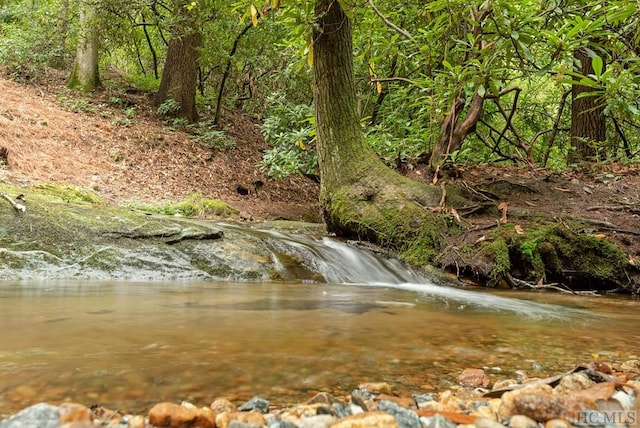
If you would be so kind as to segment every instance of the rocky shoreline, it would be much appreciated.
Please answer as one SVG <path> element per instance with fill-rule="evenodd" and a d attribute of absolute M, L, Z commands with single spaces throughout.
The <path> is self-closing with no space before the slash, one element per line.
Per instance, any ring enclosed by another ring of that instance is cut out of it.
<path fill-rule="evenodd" d="M 58 406 L 45 403 L 38 403 L 0 421 L 0 428 L 59 428 L 118 427 L 141 428 L 162 427 L 245 428 L 267 427 L 274 428 L 346 428 L 369 427 L 430 428 L 508 428 L 637 427 L 640 423 L 640 359 L 635 357 L 623 363 L 611 364 L 595 361 L 577 367 L 569 372 L 543 379 L 504 380 L 493 383 L 483 369 L 465 369 L 456 379 L 457 387 L 434 394 L 415 394 L 409 397 L 396 396 L 388 383 L 362 383 L 346 397 L 336 397 L 324 392 L 317 393 L 306 402 L 293 405 L 279 405 L 257 396 L 239 406 L 224 398 L 215 399 L 208 405 L 188 403 L 159 402 L 143 415 L 128 414 L 100 407 L 67 402 Z"/>

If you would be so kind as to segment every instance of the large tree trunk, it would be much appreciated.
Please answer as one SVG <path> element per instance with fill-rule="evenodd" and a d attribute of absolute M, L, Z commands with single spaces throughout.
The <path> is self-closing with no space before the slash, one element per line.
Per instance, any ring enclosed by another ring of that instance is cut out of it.
<path fill-rule="evenodd" d="M 328 229 L 340 235 L 369 240 L 405 252 L 410 251 L 412 262 L 425 263 L 437 245 L 437 235 L 442 224 L 437 215 L 427 208 L 437 206 L 441 198 L 441 189 L 420 184 L 403 177 L 386 167 L 375 154 L 365 140 L 355 108 L 356 104 L 352 51 L 352 27 L 339 2 L 334 0 L 317 0 L 315 8 L 316 24 L 314 28 L 314 91 L 316 114 L 317 143 L 321 178 L 321 203 Z"/>
<path fill-rule="evenodd" d="M 85 91 L 92 91 L 101 87 L 98 65 L 99 60 L 98 51 L 99 42 L 98 31 L 95 20 L 96 19 L 95 6 L 88 2 L 84 1 L 80 3 L 79 19 L 80 29 L 76 57 L 72 71 L 67 81 L 68 87 Z"/>
<path fill-rule="evenodd" d="M 198 117 L 195 100 L 197 87 L 199 49 L 202 44 L 202 34 L 192 25 L 183 25 L 170 39 L 159 91 L 156 95 L 154 104 L 159 105 L 170 99 L 174 100 L 179 106 L 178 110 L 169 112 L 174 116 L 185 118 L 192 122 L 197 121 Z M 191 16 L 182 16 L 190 24 Z M 185 9 L 178 5 L 177 10 Z M 177 12 L 183 15 L 186 12 Z"/>
<path fill-rule="evenodd" d="M 581 95 L 595 90 L 589 87 L 578 85 L 572 85 L 572 94 L 571 133 L 571 143 L 575 150 L 569 155 L 569 162 L 577 162 L 592 159 L 597 156 L 597 144 L 606 141 L 606 125 L 604 113 L 604 106 L 597 96 L 587 96 Z M 595 73 L 592 66 L 592 61 L 585 50 L 579 49 L 574 52 L 574 58 L 580 67 L 577 71 L 584 76 Z"/>

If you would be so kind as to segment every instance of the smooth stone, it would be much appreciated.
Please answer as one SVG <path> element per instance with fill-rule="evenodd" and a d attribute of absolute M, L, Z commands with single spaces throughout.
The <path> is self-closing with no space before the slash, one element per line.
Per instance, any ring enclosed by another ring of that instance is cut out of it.
<path fill-rule="evenodd" d="M 228 428 L 232 422 L 236 421 L 244 424 L 262 426 L 266 425 L 265 419 L 262 413 L 254 411 L 245 412 L 241 411 L 239 412 L 228 412 L 222 413 L 217 415 L 215 422 L 217 428 Z"/>
<path fill-rule="evenodd" d="M 128 418 L 127 423 L 127 427 L 130 428 L 145 428 L 145 419 L 143 416 L 139 415 L 135 415 Z"/>
<path fill-rule="evenodd" d="M 0 420 L 0 428 L 58 428 L 60 424 L 60 417 L 57 406 L 53 406 L 46 403 L 39 403 L 24 409 L 16 414 L 4 419 Z"/>
<path fill-rule="evenodd" d="M 403 408 L 408 409 L 418 409 L 418 405 L 415 399 L 411 397 L 398 397 L 385 394 L 381 394 L 373 400 L 380 402 L 383 401 L 389 401 L 394 403 Z"/>
<path fill-rule="evenodd" d="M 509 423 L 509 428 L 537 428 L 538 426 L 536 421 L 526 416 L 522 415 L 515 415 L 510 418 Z"/>
<path fill-rule="evenodd" d="M 82 421 L 87 422 L 92 422 L 92 415 L 91 410 L 87 407 L 81 404 L 75 403 L 68 403 L 68 402 L 60 405 L 58 409 L 61 423 L 78 422 Z"/>
<path fill-rule="evenodd" d="M 327 404 L 331 405 L 336 402 L 340 402 L 341 401 L 337 399 L 328 393 L 324 392 L 320 392 L 315 395 L 306 402 L 306 404 L 314 404 L 318 403 Z"/>
<path fill-rule="evenodd" d="M 242 412 L 251 411 L 257 411 L 263 414 L 268 413 L 269 407 L 269 401 L 259 396 L 255 396 L 245 403 L 238 408 L 238 411 Z"/>
<path fill-rule="evenodd" d="M 387 400 L 381 400 L 377 406 L 377 410 L 382 411 L 394 416 L 400 428 L 422 428 L 419 417 L 415 412 L 402 407 L 394 402 Z"/>
<path fill-rule="evenodd" d="M 59 425 L 59 428 L 95 428 L 95 426 L 93 422 L 87 421 L 75 421 L 73 422 L 65 423 L 61 425 Z"/>
<path fill-rule="evenodd" d="M 216 414 L 209 408 L 198 409 L 184 406 L 169 402 L 157 403 L 150 411 L 148 415 L 150 424 L 159 427 L 188 427 L 215 428 L 216 424 Z"/>
<path fill-rule="evenodd" d="M 320 409 L 324 408 L 329 410 L 329 414 L 331 413 L 331 409 L 327 408 L 325 403 L 317 403 L 315 404 L 306 404 L 298 405 L 292 408 L 283 410 L 278 413 L 277 417 L 280 419 L 289 421 L 298 425 L 300 424 L 303 418 L 313 417 L 317 415 L 321 412 Z"/>
<path fill-rule="evenodd" d="M 460 412 L 463 406 L 464 402 L 453 395 L 451 391 L 447 390 L 442 393 L 439 398 L 439 402 L 435 410 L 441 411 L 456 412 Z"/>
<path fill-rule="evenodd" d="M 237 412 L 237 406 L 230 401 L 226 399 L 216 399 L 211 403 L 210 408 L 217 414 L 225 412 Z"/>
<path fill-rule="evenodd" d="M 235 421 L 231 421 L 227 427 L 228 428 L 260 428 L 264 426 L 265 425 L 259 425 L 250 423 L 246 423 L 241 421 L 233 420 Z"/>
<path fill-rule="evenodd" d="M 429 419 L 428 423 L 427 428 L 456 428 L 456 424 L 443 416 L 439 414 L 437 414 Z"/>
<path fill-rule="evenodd" d="M 505 426 L 491 418 L 485 418 L 479 417 L 481 418 L 476 418 L 474 425 L 478 428 L 505 428 L 503 427 Z"/>
<path fill-rule="evenodd" d="M 351 392 L 350 398 L 352 403 L 360 407 L 365 411 L 369 410 L 366 401 L 373 398 L 373 394 L 363 390 L 355 390 Z"/>
<path fill-rule="evenodd" d="M 554 419 L 563 419 L 567 417 L 574 417 L 578 415 L 581 410 L 581 405 L 563 396 L 550 396 L 531 393 L 519 395 L 514 401 L 514 406 L 515 414 L 521 414 L 540 422 L 545 422 Z"/>
<path fill-rule="evenodd" d="M 471 412 L 470 411 L 470 415 L 479 418 L 492 419 L 490 420 L 498 421 L 499 416 L 497 412 L 491 406 L 487 404 L 488 405 L 483 405 L 478 407 Z"/>
<path fill-rule="evenodd" d="M 275 419 L 270 420 L 267 425 L 268 428 L 299 428 L 299 425 L 291 421 L 283 419 L 273 418 Z"/>
<path fill-rule="evenodd" d="M 545 428 L 572 428 L 571 424 L 565 420 L 559 419 L 554 419 L 547 421 L 545 424 Z"/>
<path fill-rule="evenodd" d="M 395 418 L 391 415 L 381 411 L 375 411 L 371 412 L 363 413 L 348 416 L 340 419 L 330 426 L 333 428 L 368 428 L 372 427 L 381 428 L 399 428 L 398 424 Z"/>
<path fill-rule="evenodd" d="M 500 407 L 499 408 L 499 412 L 501 419 L 506 419 L 507 417 L 519 414 L 515 408 L 515 404 L 519 397 L 524 394 L 534 394 L 546 396 L 550 396 L 553 395 L 553 389 L 548 385 L 540 383 L 532 383 L 527 385 L 526 385 L 521 388 L 506 392 L 502 394 Z"/>
<path fill-rule="evenodd" d="M 419 405 L 422 403 L 433 402 L 434 398 L 433 394 L 413 394 L 412 396 L 418 404 Z"/>
<path fill-rule="evenodd" d="M 588 377 L 586 373 L 582 372 L 576 372 L 563 377 L 558 384 L 554 389 L 555 393 L 561 395 L 567 394 L 569 392 L 577 391 L 581 391 L 589 388 L 596 383 Z"/>
<path fill-rule="evenodd" d="M 327 428 L 333 424 L 337 420 L 333 415 L 318 415 L 304 418 L 299 426 L 302 428 Z"/>
<path fill-rule="evenodd" d="M 367 383 L 363 383 L 359 384 L 358 389 L 367 392 L 374 394 L 392 394 L 392 387 L 388 383 L 384 382 L 369 382 Z"/>
<path fill-rule="evenodd" d="M 465 387 L 477 388 L 480 387 L 484 388 L 488 387 L 491 382 L 489 377 L 483 369 L 471 368 L 466 368 L 456 379 L 457 383 Z"/>
<path fill-rule="evenodd" d="M 620 369 L 624 371 L 640 371 L 640 360 L 634 359 L 626 361 L 625 362 L 621 364 Z"/>

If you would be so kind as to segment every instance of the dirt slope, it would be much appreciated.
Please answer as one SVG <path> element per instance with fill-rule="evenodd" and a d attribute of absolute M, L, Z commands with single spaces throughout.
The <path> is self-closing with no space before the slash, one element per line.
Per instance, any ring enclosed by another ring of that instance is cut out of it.
<path fill-rule="evenodd" d="M 26 86 L 0 78 L 0 177 L 17 183 L 42 182 L 61 182 L 92 189 L 110 202 L 139 201 L 144 202 L 178 200 L 191 193 L 200 193 L 208 197 L 222 199 L 243 212 L 243 217 L 318 220 L 318 184 L 302 177 L 294 177 L 281 181 L 269 181 L 257 165 L 267 147 L 255 123 L 242 115 L 228 114 L 223 125 L 227 136 L 236 141 L 236 149 L 209 149 L 191 139 L 184 132 L 171 130 L 155 117 L 147 96 L 138 94 L 117 95 L 125 106 L 135 108 L 136 117 L 126 117 L 124 108 L 109 102 L 111 96 L 109 90 L 88 97 L 66 91 L 61 78 L 53 78 L 45 88 L 33 85 Z M 237 192 L 238 185 L 253 189 L 255 181 L 263 181 L 264 187 L 245 196 Z"/>

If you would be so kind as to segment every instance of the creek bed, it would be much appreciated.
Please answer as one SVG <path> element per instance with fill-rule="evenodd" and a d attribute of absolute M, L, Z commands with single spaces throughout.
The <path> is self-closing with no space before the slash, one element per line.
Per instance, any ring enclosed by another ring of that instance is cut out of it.
<path fill-rule="evenodd" d="M 144 414 L 157 401 L 189 401 L 205 405 L 221 395 L 241 402 L 257 394 L 277 403 L 303 402 L 319 390 L 344 395 L 363 382 L 388 382 L 399 395 L 438 391 L 451 386 L 463 368 L 484 366 L 493 381 L 521 376 L 545 376 L 560 373 L 591 359 L 594 353 L 609 361 L 624 361 L 640 354 L 640 302 L 626 298 L 584 297 L 554 294 L 471 291 L 425 284 L 349 284 L 189 282 L 26 281 L 2 283 L 0 294 L 0 415 L 7 415 L 39 401 L 58 403 L 67 400 Z"/>

